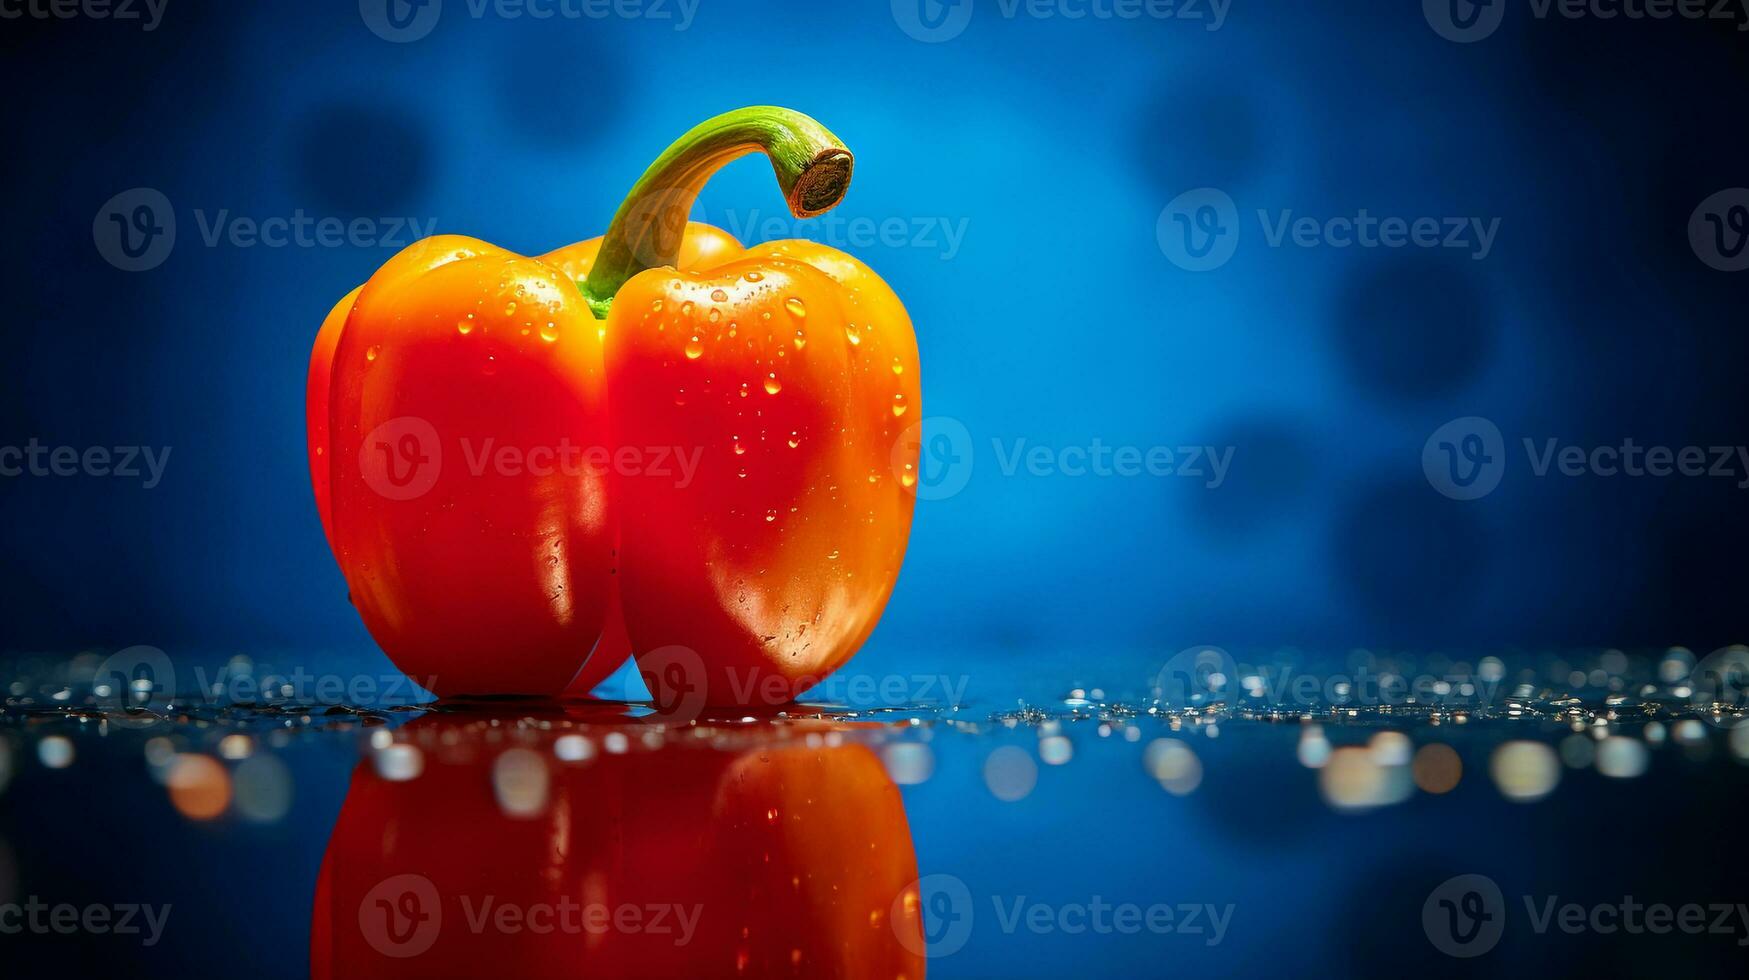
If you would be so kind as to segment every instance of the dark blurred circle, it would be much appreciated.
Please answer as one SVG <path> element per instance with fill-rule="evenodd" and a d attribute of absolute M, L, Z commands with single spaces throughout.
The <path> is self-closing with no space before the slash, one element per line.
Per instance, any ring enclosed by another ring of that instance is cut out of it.
<path fill-rule="evenodd" d="M 1357 265 L 1339 295 L 1335 311 L 1335 344 L 1352 383 L 1375 397 L 1398 403 L 1419 403 L 1460 393 L 1477 379 L 1494 356 L 1493 323 L 1472 259 L 1411 250 Z"/>
<path fill-rule="evenodd" d="M 559 151 L 583 148 L 619 123 L 626 100 L 626 71 L 611 51 L 595 41 L 598 32 L 554 30 L 524 37 L 503 46 L 493 73 L 494 95 L 493 124 L 511 138 L 540 150 Z M 588 66 L 587 100 L 579 96 L 579 66 Z M 587 123 L 583 122 L 585 101 L 587 106 Z"/>
<path fill-rule="evenodd" d="M 322 212 L 342 215 L 407 216 L 409 207 L 419 200 L 428 185 L 433 168 L 430 137 L 423 126 L 408 117 L 404 110 L 372 105 L 336 104 L 316 110 L 299 128 L 295 140 L 296 167 L 315 207 Z"/>
<path fill-rule="evenodd" d="M 1286 419 L 1254 418 L 1228 422 L 1208 441 L 1217 454 L 1232 449 L 1219 487 L 1207 486 L 1212 476 L 1212 462 L 1205 458 L 1198 462 L 1209 478 L 1177 481 L 1193 488 L 1194 503 L 1204 520 L 1200 525 L 1223 536 L 1255 532 L 1267 524 L 1300 512 L 1317 463 L 1307 435 Z"/>
<path fill-rule="evenodd" d="M 1192 188 L 1210 186 L 1232 192 L 1236 185 L 1243 185 L 1255 175 L 1263 143 L 1261 113 L 1253 96 L 1243 92 L 1174 80 L 1163 85 L 1162 93 L 1146 105 L 1137 131 L 1140 135 L 1137 157 L 1146 179 L 1169 197 Z"/>
<path fill-rule="evenodd" d="M 1443 498 L 1423 481 L 1381 481 L 1365 487 L 1339 506 L 1333 531 L 1334 569 L 1345 579 L 1367 624 L 1361 634 L 1380 644 L 1411 645 L 1448 641 L 1455 636 L 1471 635 L 1487 560 L 1485 535 L 1472 504 Z"/>

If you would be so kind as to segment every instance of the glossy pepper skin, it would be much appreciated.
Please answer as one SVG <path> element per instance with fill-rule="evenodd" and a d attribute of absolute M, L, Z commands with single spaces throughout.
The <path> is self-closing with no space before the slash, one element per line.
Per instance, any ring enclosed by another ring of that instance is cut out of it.
<path fill-rule="evenodd" d="M 918 352 L 910 321 L 893 292 L 861 262 L 832 249 L 801 240 L 760 245 L 719 265 L 690 272 L 644 273 L 622 286 L 609 319 L 608 367 L 613 439 L 618 445 L 657 445 L 690 439 L 703 453 L 690 485 L 639 474 L 615 474 L 624 549 L 620 569 L 627 627 L 658 705 L 673 705 L 702 694 L 704 702 L 746 705 L 784 705 L 842 665 L 871 633 L 894 586 L 908 538 L 913 503 L 914 459 L 895 468 L 893 451 L 919 408 Z M 674 647 L 698 653 L 681 673 L 648 653 Z"/>
<path fill-rule="evenodd" d="M 386 776 L 368 761 L 357 767 L 328 844 L 316 885 L 311 927 L 311 978 L 560 977 L 921 977 L 926 968 L 916 857 L 900 793 L 878 758 L 863 745 L 768 744 L 736 751 L 698 742 L 566 763 L 553 758 L 552 733 L 514 744 L 484 742 L 484 720 L 464 723 L 430 715 L 410 723 L 401 735 L 422 761 L 416 774 L 404 766 Z M 528 929 L 469 928 L 483 908 L 539 912 Z M 621 910 L 635 911 L 640 928 L 607 928 Z M 508 715 L 493 735 L 510 730 L 523 715 Z"/>
<path fill-rule="evenodd" d="M 835 206 L 850 182 L 852 159 L 836 138 L 813 121 L 781 110 L 751 109 L 711 119 L 677 141 L 645 172 L 616 216 L 582 287 L 594 305 L 607 307 L 606 359 L 613 443 L 621 447 L 682 446 L 701 455 L 690 482 L 616 469 L 612 483 L 620 520 L 622 609 L 640 671 L 660 709 L 702 703 L 775 706 L 787 703 L 842 665 L 871 633 L 895 584 L 910 530 L 917 446 L 903 436 L 921 413 L 916 335 L 897 296 L 868 267 L 842 252 L 806 241 L 775 241 L 737 253 L 725 247 L 690 270 L 675 271 L 676 235 L 704 182 L 723 164 L 756 148 L 767 153 L 792 212 L 805 218 Z"/>
<path fill-rule="evenodd" d="M 359 290 L 337 333 L 326 381 L 327 431 L 321 432 L 322 396 L 319 363 L 311 370 L 311 439 L 316 484 L 319 504 L 327 476 L 329 540 L 347 578 L 352 601 L 378 644 L 403 671 L 437 693 L 558 693 L 573 681 L 600 637 L 609 616 L 614 524 L 605 471 L 534 464 L 540 451 L 604 445 L 607 437 L 600 328 L 572 282 L 552 267 L 470 238 L 438 235 L 396 255 Z M 498 452 L 509 449 L 519 461 L 499 463 Z M 319 334 L 316 361 L 327 339 Z"/>
<path fill-rule="evenodd" d="M 318 500 L 331 496 L 324 522 L 366 625 L 394 662 L 441 693 L 582 693 L 621 662 L 628 643 L 659 705 L 684 699 L 741 705 L 786 703 L 848 660 L 874 627 L 895 583 L 909 531 L 917 447 L 902 436 L 920 414 L 916 336 L 897 296 L 854 257 L 802 240 L 746 248 L 718 230 L 684 222 L 701 187 L 720 166 L 750 152 L 765 152 L 793 213 L 806 218 L 837 205 L 849 183 L 852 157 L 819 123 L 789 110 L 757 106 L 707 120 L 672 145 L 636 184 L 603 237 L 530 260 L 463 237 L 430 239 L 399 255 L 328 319 L 311 362 L 311 459 Z M 551 447 L 564 441 L 652 458 L 675 452 L 697 459 L 696 473 L 616 466 L 584 474 L 539 475 L 478 466 L 480 446 Z M 396 491 L 423 451 L 418 435 L 439 440 L 443 464 L 430 489 L 408 500 Z M 438 436 L 408 431 L 408 416 L 431 424 Z"/>

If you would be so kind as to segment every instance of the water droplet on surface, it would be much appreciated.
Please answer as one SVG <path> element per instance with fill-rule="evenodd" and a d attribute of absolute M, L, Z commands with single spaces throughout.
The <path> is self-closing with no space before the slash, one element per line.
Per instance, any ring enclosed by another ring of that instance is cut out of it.
<path fill-rule="evenodd" d="M 765 391 L 769 394 L 775 395 L 780 391 L 782 386 L 780 381 L 776 378 L 774 373 L 769 373 L 763 384 Z"/>
<path fill-rule="evenodd" d="M 789 448 L 795 448 L 799 446 L 800 439 L 798 434 L 793 431 L 788 441 Z"/>
<path fill-rule="evenodd" d="M 744 446 L 736 436 L 733 446 L 733 450 L 736 455 L 742 455 L 746 451 Z"/>
<path fill-rule="evenodd" d="M 459 334 L 464 335 L 471 333 L 474 328 L 473 314 L 468 314 L 465 318 L 457 322 L 456 327 Z"/>
<path fill-rule="evenodd" d="M 762 274 L 758 272 L 749 272 L 744 277 L 747 282 L 759 282 L 764 278 Z"/>
<path fill-rule="evenodd" d="M 686 344 L 684 350 L 685 354 L 688 359 L 697 359 L 702 356 L 703 350 L 702 342 L 698 336 L 693 335 Z"/>
<path fill-rule="evenodd" d="M 847 324 L 845 328 L 845 332 L 847 340 L 852 346 L 856 346 L 860 345 L 861 339 L 860 329 L 853 324 Z"/>
<path fill-rule="evenodd" d="M 711 323 L 716 323 L 720 321 L 721 315 L 720 311 L 716 309 L 711 309 L 708 314 L 707 320 Z"/>
<path fill-rule="evenodd" d="M 652 312 L 660 312 L 663 308 L 663 302 L 661 299 L 657 299 L 652 302 L 651 309 Z"/>
<path fill-rule="evenodd" d="M 376 345 L 369 346 L 365 353 L 366 360 L 373 362 L 379 357 L 381 350 L 380 346 Z"/>
<path fill-rule="evenodd" d="M 777 516 L 775 510 L 768 510 L 764 520 L 769 523 L 775 521 Z"/>
<path fill-rule="evenodd" d="M 723 289 L 719 288 L 711 292 L 711 299 L 716 302 L 725 302 L 729 299 L 727 294 Z"/>
<path fill-rule="evenodd" d="M 894 396 L 892 407 L 892 412 L 895 417 L 904 415 L 908 407 L 905 397 L 902 393 Z"/>
<path fill-rule="evenodd" d="M 799 319 L 805 318 L 807 314 L 806 306 L 801 299 L 794 297 L 789 297 L 784 302 L 784 307 L 791 315 Z"/>
<path fill-rule="evenodd" d="M 541 339 L 546 342 L 555 342 L 559 337 L 557 325 L 554 321 L 547 321 L 540 333 Z"/>
<path fill-rule="evenodd" d="M 904 367 L 901 361 L 896 357 L 895 357 L 892 364 L 892 370 L 895 375 L 902 375 L 904 371 Z"/>

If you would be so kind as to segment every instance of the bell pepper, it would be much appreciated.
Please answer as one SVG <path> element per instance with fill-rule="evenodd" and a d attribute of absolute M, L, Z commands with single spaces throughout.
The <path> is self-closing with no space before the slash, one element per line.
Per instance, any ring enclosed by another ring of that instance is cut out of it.
<path fill-rule="evenodd" d="M 821 124 L 793 110 L 754 106 L 709 119 L 672 144 L 633 187 L 603 237 L 530 259 L 463 236 L 439 236 L 411 245 L 333 309 L 317 337 L 308 384 L 311 473 L 324 526 L 365 625 L 394 663 L 441 694 L 585 692 L 619 665 L 629 645 L 658 703 L 784 704 L 848 660 L 874 627 L 893 587 L 909 533 L 918 447 L 901 436 L 920 415 L 916 337 L 894 292 L 853 256 L 805 240 L 776 241 L 746 249 L 724 232 L 684 221 L 705 181 L 727 162 L 757 150 L 767 155 L 793 214 L 809 218 L 837 205 L 851 181 L 852 155 Z M 534 468 L 536 450 L 594 448 L 609 465 Z M 642 464 L 673 453 L 696 461 L 695 472 Z M 498 465 L 501 449 L 526 465 Z"/>
<path fill-rule="evenodd" d="M 682 745 L 563 763 L 554 760 L 557 731 L 498 750 L 483 742 L 484 719 L 461 723 L 426 715 L 403 728 L 400 750 L 422 760 L 418 772 L 381 772 L 368 760 L 356 768 L 321 862 L 311 911 L 311 978 L 812 976 L 886 978 L 924 976 L 926 962 L 916 854 L 900 793 L 879 758 L 862 744 L 769 744 L 747 748 Z M 506 906 L 532 916 L 521 930 L 467 928 L 483 905 L 489 913 Z M 519 711 L 502 717 L 507 726 L 528 716 Z M 637 738 L 637 724 L 614 726 Z"/>

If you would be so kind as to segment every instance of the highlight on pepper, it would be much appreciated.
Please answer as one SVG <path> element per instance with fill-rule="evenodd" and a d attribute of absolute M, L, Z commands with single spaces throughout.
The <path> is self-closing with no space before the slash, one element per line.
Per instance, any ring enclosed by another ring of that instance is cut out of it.
<path fill-rule="evenodd" d="M 804 239 L 745 246 L 720 229 L 686 220 L 701 187 L 728 161 L 764 152 L 792 214 L 805 219 L 836 207 L 852 182 L 853 154 L 822 124 L 794 110 L 756 105 L 707 119 L 669 146 L 632 187 L 603 235 L 529 258 L 462 235 L 438 235 L 410 245 L 335 305 L 317 332 L 307 382 L 308 457 L 321 522 L 364 625 L 397 666 L 443 695 L 584 695 L 633 656 L 657 704 L 785 704 L 849 660 L 874 628 L 895 584 L 910 530 L 918 447 L 901 437 L 921 414 L 917 338 L 893 290 L 854 256 Z"/>

